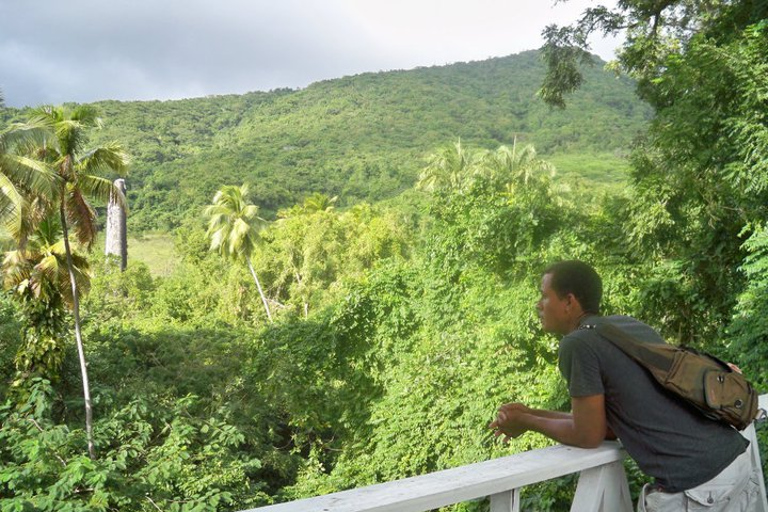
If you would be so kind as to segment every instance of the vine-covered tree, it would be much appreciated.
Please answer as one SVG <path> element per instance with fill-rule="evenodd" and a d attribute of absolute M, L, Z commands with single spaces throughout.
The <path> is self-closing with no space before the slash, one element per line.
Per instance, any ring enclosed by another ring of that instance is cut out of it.
<path fill-rule="evenodd" d="M 66 321 L 65 311 L 72 308 L 74 302 L 64 240 L 58 216 L 54 213 L 41 222 L 24 247 L 7 253 L 3 263 L 4 286 L 11 291 L 19 304 L 24 323 L 22 344 L 16 355 L 16 367 L 24 381 L 34 376 L 56 381 L 65 350 L 64 340 Z M 86 293 L 90 286 L 88 259 L 74 252 L 71 259 L 78 291 Z"/>

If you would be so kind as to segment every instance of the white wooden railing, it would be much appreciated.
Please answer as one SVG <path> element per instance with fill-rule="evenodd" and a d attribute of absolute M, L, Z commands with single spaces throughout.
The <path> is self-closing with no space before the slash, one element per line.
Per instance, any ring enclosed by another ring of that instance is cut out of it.
<path fill-rule="evenodd" d="M 286 503 L 253 509 L 247 512 L 421 512 L 453 504 L 490 496 L 491 512 L 518 512 L 520 508 L 520 489 L 528 485 L 574 473 L 581 473 L 571 508 L 571 512 L 629 512 L 633 510 L 622 461 L 627 456 L 617 441 L 607 441 L 595 449 L 583 449 L 559 445 L 414 477 Z M 768 512 L 768 506 L 755 429 L 753 425 L 742 433 L 750 440 L 750 455 L 759 475 L 762 499 L 761 506 L 754 512 Z M 760 395 L 760 408 L 768 410 L 768 395 Z"/>

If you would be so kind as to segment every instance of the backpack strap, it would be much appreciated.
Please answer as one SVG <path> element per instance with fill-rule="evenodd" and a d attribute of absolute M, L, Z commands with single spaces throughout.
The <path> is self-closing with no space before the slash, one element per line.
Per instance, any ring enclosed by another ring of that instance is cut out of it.
<path fill-rule="evenodd" d="M 581 325 L 580 329 L 593 329 L 603 337 L 619 348 L 628 355 L 643 365 L 653 367 L 663 371 L 668 372 L 671 368 L 673 363 L 672 359 L 647 348 L 648 344 L 639 340 L 625 331 L 606 321 L 601 320 L 591 324 Z"/>

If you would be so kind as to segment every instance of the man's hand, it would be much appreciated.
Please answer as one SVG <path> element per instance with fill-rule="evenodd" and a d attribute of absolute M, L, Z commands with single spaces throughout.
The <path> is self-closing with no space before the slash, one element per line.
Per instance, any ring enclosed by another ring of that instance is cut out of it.
<path fill-rule="evenodd" d="M 494 430 L 495 437 L 504 436 L 503 441 L 508 443 L 510 439 L 518 437 L 528 430 L 520 421 L 523 414 L 530 414 L 531 409 L 523 404 L 519 403 L 509 403 L 501 406 L 498 411 L 496 419 L 487 426 Z"/>

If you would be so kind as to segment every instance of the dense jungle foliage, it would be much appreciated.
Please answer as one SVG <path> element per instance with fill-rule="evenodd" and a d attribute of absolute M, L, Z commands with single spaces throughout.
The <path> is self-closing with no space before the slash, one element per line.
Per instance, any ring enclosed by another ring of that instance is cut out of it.
<path fill-rule="evenodd" d="M 471 107 L 459 86 L 432 95 L 435 115 L 386 104 L 385 97 L 407 99 L 417 84 L 467 82 L 501 99 L 509 94 L 514 74 L 483 75 L 514 64 L 514 59 L 349 78 L 304 89 L 205 99 L 211 122 L 195 123 L 195 101 L 97 105 L 108 121 L 123 114 L 125 126 L 146 125 L 137 130 L 96 135 L 86 107 L 4 113 L 21 122 L 0 135 L 3 227 L 16 241 L 2 266 L 6 292 L 0 301 L 0 509 L 18 511 L 233 511 L 437 470 L 550 444 L 543 436 L 528 433 L 506 446 L 494 443 L 486 426 L 500 403 L 514 400 L 554 409 L 568 408 L 569 400 L 556 366 L 557 340 L 542 333 L 535 313 L 540 271 L 553 260 L 577 258 L 593 263 L 605 280 L 605 313 L 629 313 L 659 328 L 670 341 L 704 348 L 740 365 L 761 391 L 768 389 L 768 87 L 768 5 L 760 1 L 666 2 L 658 11 L 631 0 L 620 13 L 634 29 L 615 66 L 631 74 L 654 114 L 630 153 L 631 171 L 626 187 L 582 187 L 552 170 L 564 118 L 548 122 L 544 106 L 520 102 L 551 130 L 524 130 L 509 109 Z M 180 262 L 169 276 L 157 277 L 134 259 L 123 273 L 114 262 L 86 249 L 94 212 L 83 206 L 108 194 L 95 175 L 116 176 L 126 150 L 133 155 L 140 187 L 129 199 L 142 227 L 172 226 Z M 627 147 L 645 112 L 635 105 L 639 117 L 607 120 L 605 110 L 588 125 L 574 125 L 574 151 L 599 152 Z M 574 481 L 566 479 L 527 488 L 524 510 L 567 510 Z M 82 338 L 94 416 L 89 434 L 78 345 Z M 591 78 L 560 116 L 592 116 L 578 98 L 590 96 Z M 508 117 L 498 138 L 481 128 L 496 115 Z M 536 75 L 551 96 L 557 67 Z M 487 511 L 487 501 L 459 504 L 451 510 Z M 167 136 L 189 130 L 209 133 L 169 142 Z M 405 118 L 422 127 L 417 135 L 400 131 Z M 56 126 L 73 128 L 72 138 L 56 139 Z M 66 225 L 75 232 L 69 250 L 61 241 Z M 382 116 L 375 126 L 356 120 L 364 114 Z M 629 466 L 635 492 L 643 476 Z M 152 154 L 149 134 L 161 135 Z M 390 127 L 400 135 L 380 140 Z M 564 50 L 551 40 L 550 55 Z M 619 111 L 634 103 L 618 98 Z M 349 106 L 366 98 L 365 110 Z"/>

